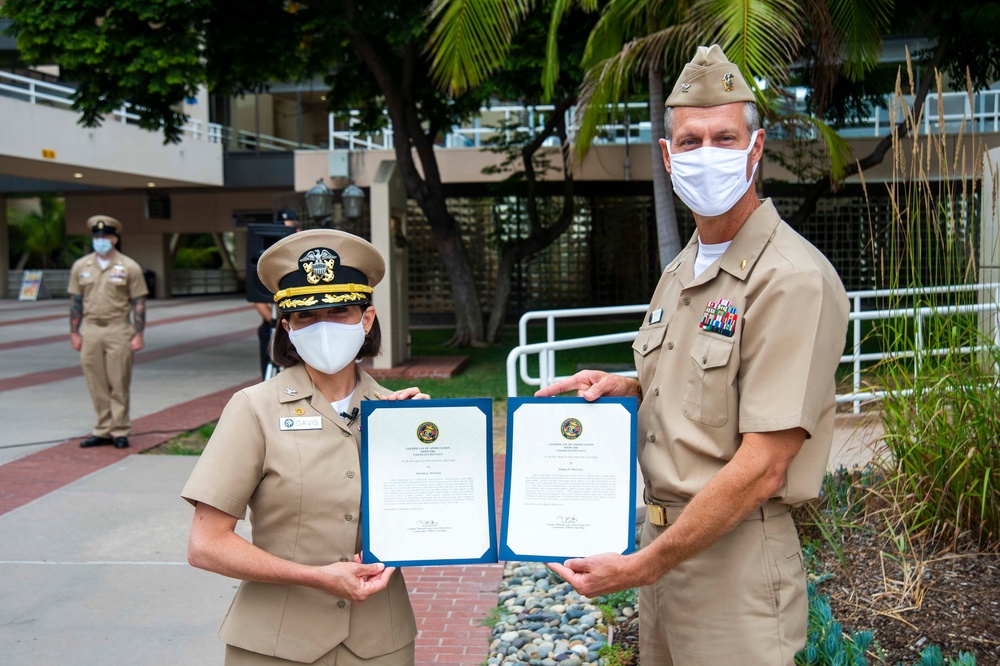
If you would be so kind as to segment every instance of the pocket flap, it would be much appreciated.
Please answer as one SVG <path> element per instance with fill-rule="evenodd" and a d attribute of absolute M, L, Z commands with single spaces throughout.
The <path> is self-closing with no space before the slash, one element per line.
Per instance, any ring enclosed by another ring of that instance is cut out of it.
<path fill-rule="evenodd" d="M 719 336 L 715 334 L 702 334 L 700 340 L 691 351 L 691 355 L 697 365 L 704 369 L 720 367 L 728 364 L 734 344 L 732 339 Z"/>
<path fill-rule="evenodd" d="M 667 325 L 653 327 L 640 329 L 632 346 L 634 352 L 640 356 L 644 356 L 654 351 L 661 346 L 665 337 Z"/>

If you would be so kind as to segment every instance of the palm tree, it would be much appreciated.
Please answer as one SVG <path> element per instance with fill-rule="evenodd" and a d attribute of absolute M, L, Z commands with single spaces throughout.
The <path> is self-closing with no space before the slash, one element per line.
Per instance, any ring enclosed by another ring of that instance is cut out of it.
<path fill-rule="evenodd" d="M 647 78 L 653 139 L 651 145 L 661 265 L 665 265 L 681 249 L 670 184 L 662 164 L 658 142 L 662 135 L 664 76 L 679 72 L 698 44 L 717 43 L 740 68 L 771 121 L 791 122 L 779 109 L 791 67 L 804 52 L 807 38 L 819 67 L 814 68 L 814 88 L 822 96 L 841 73 L 857 80 L 878 63 L 882 35 L 888 25 L 891 1 L 815 0 L 611 0 L 603 4 L 601 17 L 590 36 L 584 61 L 588 73 L 580 93 L 576 150 L 583 155 L 617 103 L 626 98 L 635 79 Z M 433 74 L 440 87 L 454 93 L 478 85 L 501 63 L 519 23 L 535 4 L 532 0 L 433 0 L 428 16 L 436 25 L 427 49 L 433 53 Z M 548 91 L 559 72 L 559 57 L 554 34 L 560 20 L 574 3 L 591 12 L 599 9 L 597 0 L 552 0 L 552 19 L 543 84 Z M 817 119 L 800 117 L 794 121 L 812 126 L 826 143 L 830 153 L 832 178 L 841 178 L 850 157 L 846 142 Z"/>
<path fill-rule="evenodd" d="M 38 208 L 22 212 L 12 212 L 10 221 L 11 235 L 11 255 L 18 258 L 11 266 L 16 270 L 22 270 L 26 268 L 37 268 L 46 269 L 70 266 L 75 258 L 79 256 L 75 242 L 68 248 L 65 230 L 65 203 L 63 199 L 50 195 L 40 197 Z"/>

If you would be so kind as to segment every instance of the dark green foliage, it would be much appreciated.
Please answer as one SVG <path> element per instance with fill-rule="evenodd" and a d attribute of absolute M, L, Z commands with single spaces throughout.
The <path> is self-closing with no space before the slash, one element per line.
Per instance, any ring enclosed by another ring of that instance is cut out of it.
<path fill-rule="evenodd" d="M 389 103 L 380 86 L 386 83 L 414 99 L 394 100 L 397 106 L 411 102 L 422 117 L 412 119 L 442 129 L 478 108 L 480 99 L 473 93 L 455 103 L 439 93 L 427 78 L 422 46 L 426 39 L 422 4 L 391 0 L 375 0 L 361 5 L 351 2 L 305 4 L 276 0 L 127 0 L 10 0 L 0 7 L 0 15 L 12 19 L 20 56 L 28 64 L 58 64 L 64 77 L 79 87 L 73 102 L 85 126 L 99 125 L 109 113 L 130 102 L 142 128 L 163 131 L 167 141 L 178 141 L 186 118 L 176 108 L 182 100 L 196 95 L 200 84 L 217 94 L 230 95 L 264 91 L 271 82 L 325 79 L 330 88 L 330 110 L 362 109 L 363 129 L 385 125 L 384 110 Z M 378 81 L 356 52 L 359 47 L 375 53 L 398 80 L 394 82 Z M 412 77 L 409 90 L 403 90 L 404 70 Z"/>
<path fill-rule="evenodd" d="M 881 656 L 881 651 L 872 631 L 852 631 L 848 634 L 842 625 L 834 619 L 828 599 L 816 590 L 816 584 L 808 584 L 809 605 L 808 634 L 806 647 L 795 656 L 796 666 L 866 666 L 870 663 L 880 665 L 886 663 Z M 930 645 L 923 650 L 919 660 L 914 666 L 975 666 L 976 660 L 973 654 L 961 651 L 956 658 L 944 658 L 938 645 Z"/>
<path fill-rule="evenodd" d="M 865 666 L 868 662 L 864 654 L 873 643 L 873 635 L 871 631 L 853 632 L 849 635 L 845 635 L 843 628 L 833 617 L 828 599 L 817 592 L 815 584 L 811 583 L 808 585 L 809 605 L 808 637 L 806 647 L 796 655 L 796 664 L 803 666 Z"/>
<path fill-rule="evenodd" d="M 40 198 L 39 211 L 23 212 L 12 212 L 9 219 L 10 257 L 11 267 L 16 268 L 22 266 L 28 269 L 69 268 L 76 259 L 91 251 L 89 236 L 75 236 L 67 237 L 65 227 L 65 204 L 62 199 L 51 195 L 45 195 Z"/>
<path fill-rule="evenodd" d="M 174 108 L 175 104 L 196 94 L 198 85 L 205 81 L 201 50 L 200 27 L 214 4 L 213 0 L 121 0 L 111 3 L 94 0 L 8 0 L 2 7 L 2 15 L 14 19 L 13 30 L 22 58 L 28 63 L 59 64 L 64 78 L 75 82 L 74 108 L 81 113 L 81 124 L 90 127 L 99 125 L 106 116 L 130 101 L 143 129 L 163 130 L 167 141 L 177 141 L 185 118 Z"/>

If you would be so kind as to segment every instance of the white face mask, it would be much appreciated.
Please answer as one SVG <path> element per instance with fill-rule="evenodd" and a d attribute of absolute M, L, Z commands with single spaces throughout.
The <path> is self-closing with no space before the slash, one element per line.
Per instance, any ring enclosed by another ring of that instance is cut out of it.
<path fill-rule="evenodd" d="M 746 178 L 747 157 L 754 146 L 758 130 L 751 136 L 750 145 L 744 150 L 738 150 L 707 146 L 686 152 L 676 153 L 670 152 L 671 178 L 674 190 L 685 204 L 694 212 L 705 217 L 719 216 L 731 209 L 751 185 L 757 164 L 753 165 L 750 178 Z"/>
<path fill-rule="evenodd" d="M 317 370 L 326 374 L 335 374 L 355 360 L 365 340 L 363 321 L 353 325 L 319 321 L 298 330 L 289 328 L 289 339 L 304 362 Z"/>
<path fill-rule="evenodd" d="M 99 255 L 103 256 L 109 254 L 113 247 L 113 242 L 107 238 L 100 237 L 92 239 L 92 247 Z"/>

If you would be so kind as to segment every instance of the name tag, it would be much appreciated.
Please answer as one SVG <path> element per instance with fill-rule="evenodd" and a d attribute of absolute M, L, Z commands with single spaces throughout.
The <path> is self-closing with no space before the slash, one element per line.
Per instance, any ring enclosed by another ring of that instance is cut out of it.
<path fill-rule="evenodd" d="M 322 416 L 301 416 L 299 417 L 279 417 L 279 429 L 282 431 L 307 430 L 322 430 Z"/>
<path fill-rule="evenodd" d="M 662 319 L 662 310 L 663 309 L 659 308 L 650 313 L 649 318 L 649 323 L 654 324 L 660 322 Z"/>

